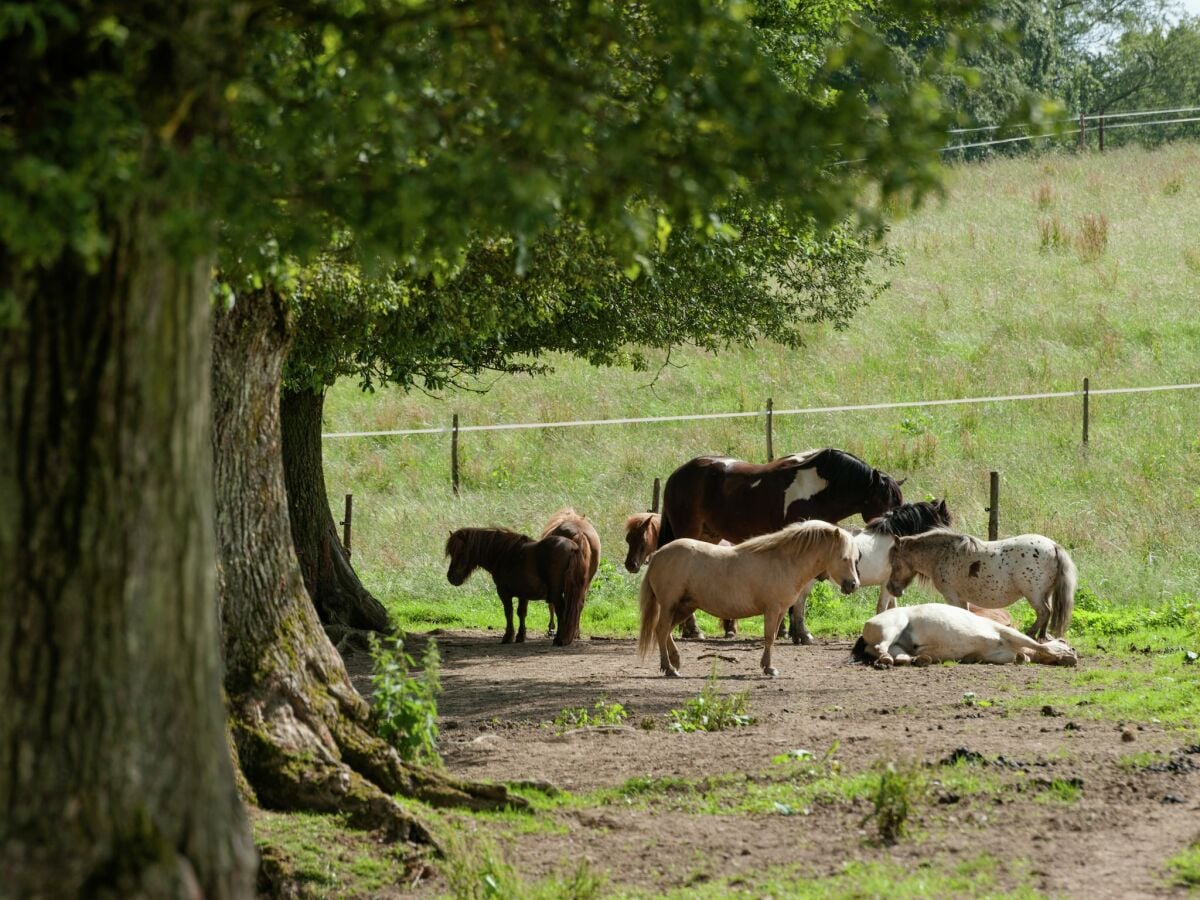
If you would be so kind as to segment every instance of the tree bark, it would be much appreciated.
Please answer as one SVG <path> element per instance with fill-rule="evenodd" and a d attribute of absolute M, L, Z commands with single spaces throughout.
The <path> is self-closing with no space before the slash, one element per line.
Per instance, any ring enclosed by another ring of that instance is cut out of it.
<path fill-rule="evenodd" d="M 289 505 L 292 535 L 305 585 L 324 625 L 341 625 L 382 632 L 391 630 L 387 613 L 382 605 L 362 584 L 350 563 L 338 535 L 328 500 L 324 478 L 321 437 L 324 392 L 304 390 L 284 390 L 281 402 L 284 474 Z"/>
<path fill-rule="evenodd" d="M 360 827 L 383 828 L 395 839 L 429 841 L 427 828 L 388 795 L 398 793 L 436 804 L 488 808 L 513 804 L 503 786 L 464 784 L 432 771 L 402 763 L 394 749 L 372 733 L 368 706 L 351 684 L 343 662 L 323 630 L 307 593 L 291 540 L 281 452 L 280 386 L 289 333 L 284 303 L 269 290 L 240 298 L 232 307 L 218 311 L 214 331 L 214 446 L 220 596 L 226 667 L 225 683 L 237 758 L 258 803 L 271 808 L 346 812 Z"/>
<path fill-rule="evenodd" d="M 97 271 L 68 256 L 49 267 L 21 273 L 0 247 L 0 289 L 14 292 L 23 319 L 17 327 L 0 332 L 0 695 L 0 890 L 5 896 L 191 897 L 230 898 L 252 895 L 255 855 L 227 751 L 215 589 L 209 383 L 210 258 L 181 261 L 159 242 L 159 219 L 142 209 L 107 228 L 113 246 Z"/>

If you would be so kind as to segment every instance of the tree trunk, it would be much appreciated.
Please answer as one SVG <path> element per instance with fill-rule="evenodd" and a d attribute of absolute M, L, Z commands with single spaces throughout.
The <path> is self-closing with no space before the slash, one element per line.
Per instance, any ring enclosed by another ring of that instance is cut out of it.
<path fill-rule="evenodd" d="M 210 258 L 182 262 L 159 243 L 159 220 L 142 211 L 108 228 L 113 248 L 96 272 L 69 256 L 47 268 L 20 274 L 0 247 L 0 292 L 13 291 L 24 321 L 0 335 L 0 695 L 0 892 L 7 896 L 244 897 L 252 894 L 255 857 L 227 749 L 214 573 L 209 364 Z"/>
<path fill-rule="evenodd" d="M 503 786 L 461 784 L 435 772 L 404 764 L 393 749 L 371 732 L 368 706 L 351 684 L 343 662 L 323 631 L 305 587 L 291 541 L 281 453 L 280 388 L 289 330 L 284 305 L 271 291 L 241 297 L 231 308 L 219 310 L 214 330 L 214 444 L 220 596 L 231 726 L 238 760 L 259 804 L 272 808 L 347 812 L 360 827 L 383 828 L 398 839 L 429 840 L 427 829 L 388 795 L 399 793 L 439 805 L 458 804 L 481 808 L 511 804 Z"/>
<path fill-rule="evenodd" d="M 338 535 L 327 497 L 323 471 L 321 436 L 324 393 L 305 390 L 284 390 L 281 403 L 284 472 L 293 539 L 305 585 L 323 623 L 384 632 L 390 631 L 387 613 L 378 600 L 363 586 L 351 565 Z"/>

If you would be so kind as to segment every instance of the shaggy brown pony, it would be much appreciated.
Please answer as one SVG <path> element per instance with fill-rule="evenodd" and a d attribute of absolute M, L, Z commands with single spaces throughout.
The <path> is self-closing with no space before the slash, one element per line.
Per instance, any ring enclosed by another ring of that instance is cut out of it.
<path fill-rule="evenodd" d="M 554 513 L 539 537 L 544 538 L 555 535 L 571 540 L 576 544 L 582 557 L 586 574 L 586 578 L 578 609 L 573 612 L 574 617 L 573 622 L 566 623 L 570 626 L 567 643 L 578 637 L 579 624 L 586 592 L 595 576 L 600 561 L 601 547 L 599 536 L 596 530 L 586 518 L 580 515 L 571 507 L 566 507 Z M 548 635 L 555 635 L 555 608 L 551 603 L 548 630 Z M 564 623 L 560 615 L 559 627 L 563 627 Z"/>

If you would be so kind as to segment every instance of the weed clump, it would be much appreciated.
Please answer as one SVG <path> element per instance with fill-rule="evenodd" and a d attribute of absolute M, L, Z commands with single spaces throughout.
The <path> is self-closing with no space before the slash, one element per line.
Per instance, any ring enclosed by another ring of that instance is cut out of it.
<path fill-rule="evenodd" d="M 1107 218 L 1102 214 L 1088 214 L 1081 218 L 1078 231 L 1075 238 L 1075 246 L 1080 259 L 1086 262 L 1098 260 L 1104 255 L 1107 249 L 1109 224 Z"/>
<path fill-rule="evenodd" d="M 441 691 L 440 676 L 440 657 L 435 641 L 430 640 L 421 658 L 421 671 L 413 675 L 414 659 L 404 650 L 403 635 L 399 635 L 389 649 L 371 636 L 371 655 L 374 663 L 372 712 L 378 734 L 395 748 L 406 762 L 440 763 L 437 749 L 438 728 L 437 698 Z"/>
<path fill-rule="evenodd" d="M 668 714 L 670 730 L 683 733 L 702 731 L 717 731 L 754 724 L 754 717 L 748 713 L 748 691 L 720 695 L 717 689 L 717 671 L 716 664 L 698 696 L 686 702 L 683 708 L 671 710 Z"/>
<path fill-rule="evenodd" d="M 602 697 L 594 705 L 590 712 L 586 707 L 564 708 L 555 717 L 552 724 L 562 731 L 571 728 L 619 725 L 629 716 L 623 705 L 617 702 L 609 703 Z"/>
<path fill-rule="evenodd" d="M 898 768 L 894 763 L 889 762 L 882 768 L 877 786 L 871 798 L 873 809 L 862 820 L 863 825 L 873 820 L 881 843 L 888 846 L 894 845 L 906 832 L 909 817 L 926 788 L 923 776 L 917 768 L 910 766 Z"/>
<path fill-rule="evenodd" d="M 1072 239 L 1071 230 L 1057 215 L 1045 218 L 1038 219 L 1039 246 L 1042 251 L 1062 250 L 1070 246 Z"/>

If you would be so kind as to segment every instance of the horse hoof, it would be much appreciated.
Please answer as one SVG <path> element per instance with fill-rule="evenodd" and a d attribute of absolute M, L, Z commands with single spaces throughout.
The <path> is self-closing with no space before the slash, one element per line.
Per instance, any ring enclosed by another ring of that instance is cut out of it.
<path fill-rule="evenodd" d="M 664 676 L 669 677 L 679 677 L 679 671 L 673 668 L 668 668 L 664 670 Z"/>
<path fill-rule="evenodd" d="M 926 667 L 933 664 L 934 660 L 928 655 L 920 655 L 912 660 L 912 666 L 920 668 L 921 667 Z"/>
<path fill-rule="evenodd" d="M 774 667 L 764 667 L 763 671 L 766 676 L 770 677 L 774 677 L 778 675 L 778 670 Z"/>
<path fill-rule="evenodd" d="M 800 638 L 799 643 L 806 645 L 811 645 L 815 643 L 815 639 L 813 635 L 808 632 L 804 632 Z"/>
<path fill-rule="evenodd" d="M 882 657 L 875 660 L 873 667 L 880 670 L 889 669 L 893 666 L 893 660 L 889 657 Z"/>
<path fill-rule="evenodd" d="M 513 635 L 507 633 L 502 637 L 501 644 L 509 644 L 513 642 Z"/>
<path fill-rule="evenodd" d="M 724 637 L 727 639 L 732 638 L 736 636 L 736 632 L 732 630 L 726 630 L 724 633 Z"/>

